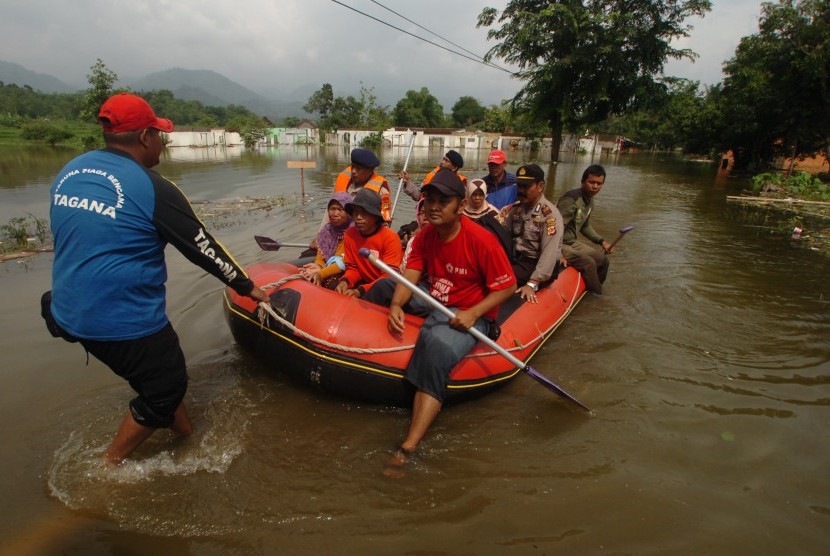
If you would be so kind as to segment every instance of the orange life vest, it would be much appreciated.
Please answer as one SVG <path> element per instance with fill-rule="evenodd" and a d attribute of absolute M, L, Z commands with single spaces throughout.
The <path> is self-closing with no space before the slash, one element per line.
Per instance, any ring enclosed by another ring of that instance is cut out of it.
<path fill-rule="evenodd" d="M 426 175 L 422 183 L 425 185 L 431 182 L 432 179 L 435 175 L 442 167 L 439 165 Z M 467 182 L 467 178 L 461 172 L 456 172 L 456 174 L 465 186 L 466 188 Z"/>
<path fill-rule="evenodd" d="M 383 176 L 374 173 L 364 186 L 363 186 L 378 193 L 381 197 L 381 211 L 384 221 L 390 222 L 392 218 L 391 191 L 387 181 Z M 336 192 L 346 192 L 351 181 L 351 166 L 347 166 L 337 177 L 334 190 Z"/>

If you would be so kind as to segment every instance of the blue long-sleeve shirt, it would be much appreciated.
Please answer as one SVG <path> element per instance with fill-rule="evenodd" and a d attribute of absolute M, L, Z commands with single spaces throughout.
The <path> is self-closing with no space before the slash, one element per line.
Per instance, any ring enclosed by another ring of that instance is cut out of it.
<path fill-rule="evenodd" d="M 50 219 L 55 245 L 52 312 L 56 321 L 72 335 L 82 339 L 105 340 L 129 340 L 153 334 L 167 325 L 165 284 L 167 277 L 164 249 L 170 242 L 189 260 L 244 295 L 249 294 L 254 285 L 228 252 L 207 231 L 178 187 L 152 170 L 145 168 L 124 151 L 108 148 L 83 154 L 68 163 L 61 171 L 51 187 Z"/>

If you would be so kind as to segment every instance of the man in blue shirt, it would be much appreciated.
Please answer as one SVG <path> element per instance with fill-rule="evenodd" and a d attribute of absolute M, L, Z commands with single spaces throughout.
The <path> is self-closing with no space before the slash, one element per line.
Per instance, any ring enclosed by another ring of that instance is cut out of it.
<path fill-rule="evenodd" d="M 487 163 L 489 172 L 488 175 L 481 177 L 487 185 L 488 194 L 487 201 L 499 209 L 511 205 L 517 201 L 517 193 L 516 178 L 515 174 L 506 171 L 506 154 L 500 150 L 493 150 L 489 155 Z"/>
<path fill-rule="evenodd" d="M 150 168 L 158 164 L 164 142 L 161 133 L 173 131 L 172 121 L 157 117 L 147 101 L 135 95 L 120 93 L 106 100 L 99 112 L 106 148 L 78 155 L 63 168 L 51 186 L 50 217 L 55 247 L 51 312 L 63 338 L 79 341 L 86 350 L 124 378 L 139 395 L 132 400 L 119 428 L 103 459 L 112 466 L 122 462 L 158 428 L 170 428 L 180 435 L 190 435 L 193 428 L 183 402 L 188 380 L 184 357 L 175 331 L 167 318 L 165 284 L 167 276 L 164 252 L 167 243 L 174 245 L 186 258 L 240 293 L 265 302 L 268 296 L 249 279 L 244 271 L 204 227 L 179 188 Z"/>

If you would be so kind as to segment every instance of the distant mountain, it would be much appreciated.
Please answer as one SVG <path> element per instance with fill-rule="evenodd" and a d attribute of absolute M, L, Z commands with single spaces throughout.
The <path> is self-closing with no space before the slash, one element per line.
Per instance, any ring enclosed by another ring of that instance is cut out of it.
<path fill-rule="evenodd" d="M 18 64 L 13 63 L 0 60 L 0 81 L 6 84 L 15 84 L 21 87 L 27 85 L 34 89 L 44 93 L 69 93 L 77 91 L 79 89 L 71 86 L 51 75 L 33 72 Z"/>
<path fill-rule="evenodd" d="M 150 74 L 140 78 L 122 78 L 116 83 L 116 87 L 128 87 L 136 92 L 166 89 L 171 91 L 177 98 L 198 101 L 207 106 L 225 106 L 229 104 L 242 105 L 258 115 L 265 116 L 275 122 L 287 117 L 307 118 L 312 116 L 302 109 L 310 93 L 301 99 L 283 100 L 275 96 L 267 97 L 243 86 L 214 71 L 206 70 L 191 70 L 180 68 L 173 68 L 168 70 Z M 83 88 L 73 87 L 50 75 L 33 72 L 18 64 L 0 61 L 0 81 L 9 84 L 26 85 L 45 93 L 68 93 L 77 91 Z"/>
<path fill-rule="evenodd" d="M 302 110 L 303 101 L 286 101 L 268 98 L 241 85 L 216 72 L 208 70 L 191 70 L 180 68 L 174 68 L 151 74 L 139 79 L 123 83 L 136 91 L 146 91 L 164 89 L 170 90 L 178 98 L 198 101 L 205 105 L 222 106 L 230 104 L 241 105 L 258 114 L 273 120 L 279 120 L 287 116 L 302 117 L 309 117 L 309 114 Z"/>

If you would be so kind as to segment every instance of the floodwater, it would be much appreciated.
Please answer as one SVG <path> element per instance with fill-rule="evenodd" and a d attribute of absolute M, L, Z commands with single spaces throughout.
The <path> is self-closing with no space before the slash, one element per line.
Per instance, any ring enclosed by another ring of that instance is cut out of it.
<path fill-rule="evenodd" d="M 524 375 L 484 398 L 444 409 L 403 481 L 383 478 L 381 468 L 408 425 L 408 411 L 336 399 L 284 379 L 278 360 L 264 365 L 238 350 L 222 317 L 221 283 L 186 262 L 176 251 L 169 252 L 168 311 L 188 359 L 191 384 L 186 398 L 198 432 L 183 442 L 162 430 L 118 470 L 102 471 L 96 457 L 108 443 L 131 396 L 128 386 L 77 346 L 49 337 L 39 315 L 38 296 L 50 287 L 51 253 L 0 264 L 3 318 L 0 330 L 0 419 L 3 423 L 0 553 L 5 554 L 584 554 L 825 554 L 830 546 L 830 454 L 826 443 L 830 412 L 830 291 L 828 259 L 745 219 L 724 200 L 745 184 L 716 175 L 715 167 L 661 155 L 641 154 L 599 158 L 577 157 L 556 165 L 547 195 L 554 199 L 577 184 L 582 170 L 593 161 L 605 164 L 609 175 L 593 220 L 607 239 L 625 224 L 637 226 L 616 248 L 604 297 L 587 296 L 532 363 L 595 411 L 586 415 Z M 176 181 L 194 201 L 270 196 L 283 200 L 269 211 L 240 209 L 226 216 L 206 216 L 209 226 L 242 264 L 293 258 L 295 251 L 263 252 L 254 244 L 254 233 L 302 243 L 314 235 L 336 173 L 347 163 L 347 148 L 282 148 L 258 153 L 188 149 L 169 153 L 159 169 Z M 0 224 L 21 215 L 48 216 L 48 184 L 71 152 L 4 148 L 0 156 Z M 408 170 L 420 178 L 442 157 L 442 150 L 414 150 Z M 381 172 L 393 177 L 403 165 L 406 149 L 382 151 Z M 300 197 L 300 170 L 286 169 L 286 160 L 315 159 L 318 169 L 303 172 L 306 199 Z M 484 153 L 465 153 L 468 177 L 484 174 Z M 397 207 L 396 227 L 412 219 L 414 204 L 404 196 Z M 512 170 L 526 155 L 512 153 Z"/>

